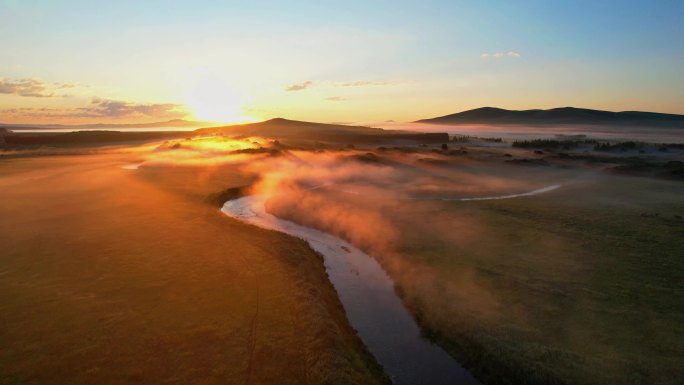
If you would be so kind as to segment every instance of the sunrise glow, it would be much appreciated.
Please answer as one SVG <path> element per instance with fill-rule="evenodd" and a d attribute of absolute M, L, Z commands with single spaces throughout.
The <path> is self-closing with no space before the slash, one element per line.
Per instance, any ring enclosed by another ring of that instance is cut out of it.
<path fill-rule="evenodd" d="M 244 106 L 247 101 L 247 97 L 234 87 L 219 78 L 204 77 L 191 86 L 187 99 L 186 104 L 190 112 L 195 119 L 211 122 L 234 123 L 241 123 L 255 120 L 255 118 L 244 115 Z"/>
<path fill-rule="evenodd" d="M 406 122 L 486 106 L 516 109 L 574 106 L 618 111 L 638 109 L 671 113 L 684 113 L 680 55 L 673 37 L 682 31 L 677 11 L 652 7 L 647 3 L 619 7 L 622 13 L 616 14 L 610 4 L 590 2 L 581 7 L 570 3 L 517 5 L 506 1 L 495 8 L 480 2 L 403 3 L 400 7 L 357 1 L 334 4 L 291 4 L 287 2 L 191 2 L 176 0 L 164 2 L 163 13 L 156 2 L 113 2 L 93 4 L 82 0 L 46 1 L 0 1 L 0 43 L 0 50 L 7 53 L 0 64 L 0 123 L 124 124 L 160 122 L 176 119 L 234 123 L 282 117 L 310 121 L 372 123 L 391 121 Z"/>

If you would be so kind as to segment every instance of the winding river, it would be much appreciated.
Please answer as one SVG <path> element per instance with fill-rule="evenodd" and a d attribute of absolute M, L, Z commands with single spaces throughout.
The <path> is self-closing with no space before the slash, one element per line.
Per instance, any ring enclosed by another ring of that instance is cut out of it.
<path fill-rule="evenodd" d="M 226 202 L 221 210 L 229 216 L 256 226 L 282 232 L 306 240 L 312 248 L 324 256 L 325 266 L 330 279 L 338 294 L 351 324 L 356 330 L 364 343 L 396 385 L 423 384 L 479 384 L 475 379 L 443 350 L 422 336 L 418 326 L 394 291 L 392 280 L 375 260 L 349 243 L 335 236 L 275 217 L 264 210 L 264 197 L 249 196 Z"/>
<path fill-rule="evenodd" d="M 349 243 L 333 235 L 279 218 L 266 212 L 264 204 L 266 198 L 262 196 L 248 196 L 226 202 L 221 210 L 228 216 L 256 226 L 285 233 L 306 240 L 314 250 L 323 255 L 328 275 L 339 296 L 351 324 L 357 331 L 363 342 L 388 374 L 395 385 L 480 384 L 476 379 L 441 348 L 422 336 L 419 327 L 394 290 L 393 282 L 377 261 Z M 478 200 L 507 199 L 540 194 L 558 189 L 561 185 L 553 185 L 529 192 L 511 195 L 470 198 L 442 199 L 463 201 Z"/>

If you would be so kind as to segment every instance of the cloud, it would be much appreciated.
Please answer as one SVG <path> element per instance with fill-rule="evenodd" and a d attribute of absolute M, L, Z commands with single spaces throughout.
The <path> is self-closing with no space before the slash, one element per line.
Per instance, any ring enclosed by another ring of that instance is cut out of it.
<path fill-rule="evenodd" d="M 1 114 L 17 118 L 125 118 L 164 118 L 168 119 L 181 118 L 188 114 L 183 105 L 170 103 L 148 104 L 140 104 L 122 101 L 105 99 L 94 97 L 89 106 L 74 108 L 16 108 L 0 110 Z"/>
<path fill-rule="evenodd" d="M 378 81 L 358 80 L 360 81 L 355 81 L 343 83 L 339 84 L 342 86 L 347 87 L 371 86 L 379 86 L 388 85 L 392 84 L 390 82 L 382 81 Z"/>
<path fill-rule="evenodd" d="M 318 82 L 314 83 L 314 81 L 306 81 L 301 83 L 297 83 L 285 86 L 285 91 L 299 91 L 304 90 L 310 88 L 316 84 L 323 86 L 332 87 L 353 87 L 376 86 L 381 86 L 390 85 L 394 83 L 388 81 L 368 80 L 357 80 L 355 81 L 326 81 Z"/>
<path fill-rule="evenodd" d="M 339 96 L 333 96 L 329 97 L 326 97 L 325 100 L 330 101 L 341 101 L 346 100 L 343 97 Z"/>
<path fill-rule="evenodd" d="M 31 78 L 19 79 L 12 79 L 0 78 L 0 94 L 11 94 L 26 97 L 48 98 L 55 97 L 68 97 L 69 95 L 55 93 L 55 91 L 61 89 L 74 88 L 78 85 L 67 83 L 54 83 L 46 82 L 40 79 Z"/>
<path fill-rule="evenodd" d="M 299 84 L 295 84 L 289 85 L 285 87 L 285 91 L 300 91 L 306 89 L 310 87 L 314 84 L 313 81 L 306 81 L 304 82 Z"/>
<path fill-rule="evenodd" d="M 187 113 L 183 109 L 183 105 L 170 103 L 158 104 L 138 104 L 122 101 L 105 99 L 94 97 L 90 103 L 96 106 L 92 107 L 80 108 L 83 110 L 98 116 L 119 118 L 117 117 L 178 117 L 183 116 Z"/>
<path fill-rule="evenodd" d="M 76 84 L 66 83 L 54 83 L 55 87 L 59 89 L 68 89 L 77 87 L 77 85 Z"/>
<path fill-rule="evenodd" d="M 521 54 L 517 52 L 513 51 L 510 51 L 506 52 L 496 52 L 492 54 L 488 53 L 483 53 L 480 58 L 487 59 L 491 58 L 495 59 L 499 59 L 507 57 L 514 58 L 520 58 Z"/>

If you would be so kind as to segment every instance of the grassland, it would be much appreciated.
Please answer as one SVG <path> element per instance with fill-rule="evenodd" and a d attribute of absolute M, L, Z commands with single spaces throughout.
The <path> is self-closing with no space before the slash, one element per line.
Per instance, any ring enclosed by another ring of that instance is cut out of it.
<path fill-rule="evenodd" d="M 205 166 L 124 170 L 121 166 L 136 161 L 137 153 L 107 152 L 88 155 L 36 156 L 0 160 L 0 384 L 121 384 L 125 383 L 168 384 L 354 384 L 385 383 L 385 378 L 347 323 L 345 314 L 327 277 L 321 259 L 304 242 L 281 234 L 257 229 L 229 219 L 204 200 L 214 192 L 249 182 L 232 167 Z"/>
<path fill-rule="evenodd" d="M 386 379 L 351 330 L 319 257 L 303 242 L 284 235 L 249 227 L 221 216 L 216 206 L 259 180 L 270 189 L 273 214 L 340 235 L 377 258 L 395 281 L 396 289 L 427 334 L 486 384 L 678 384 L 684 375 L 680 363 L 684 361 L 684 228 L 680 152 L 602 155 L 590 149 L 563 152 L 471 144 L 442 149 L 441 144 L 342 147 L 340 143 L 321 144 L 303 141 L 296 150 L 287 143 L 217 138 L 166 143 L 158 148 L 47 151 L 61 156 L 35 156 L 41 149 L 8 153 L 0 162 L 0 243 L 0 324 L 8 326 L 0 330 L 0 371 L 2 383 L 188 383 L 382 383 Z M 563 186 L 547 194 L 502 200 L 442 201 L 441 196 L 507 195 L 554 184 Z M 122 166 L 150 156 L 139 170 L 123 170 Z M 650 165 L 648 170 L 632 169 L 637 155 Z M 229 162 L 249 158 L 247 171 Z"/>
<path fill-rule="evenodd" d="M 601 175 L 573 183 L 546 195 L 505 200 L 443 203 L 424 211 L 421 217 L 429 225 L 415 226 L 415 210 L 408 216 L 396 215 L 394 221 L 405 227 L 399 252 L 383 258 L 407 304 L 418 316 L 427 332 L 488 384 L 678 384 L 683 377 L 684 345 L 684 205 L 681 182 Z M 451 228 L 451 233 L 435 233 L 431 222 L 442 228 Z"/>
<path fill-rule="evenodd" d="M 615 162 L 630 162 L 630 157 L 600 160 L 590 154 L 574 157 L 507 148 L 465 148 L 457 153 L 421 148 L 377 151 L 359 160 L 385 175 L 382 179 L 375 177 L 369 167 L 344 180 L 341 189 L 298 191 L 290 198 L 276 196 L 270 206 L 277 215 L 336 234 L 355 243 L 377 258 L 395 281 L 396 289 L 429 336 L 486 384 L 679 384 L 684 375 L 681 364 L 684 360 L 684 216 L 682 181 L 674 174 L 662 179 L 620 175 L 612 172 Z M 473 201 L 441 201 L 441 195 L 469 195 L 500 196 L 559 183 L 562 187 L 546 194 L 509 199 Z M 415 191 L 438 199 L 408 199 L 396 193 L 400 190 Z M 533 160 L 513 163 L 505 159 Z"/>

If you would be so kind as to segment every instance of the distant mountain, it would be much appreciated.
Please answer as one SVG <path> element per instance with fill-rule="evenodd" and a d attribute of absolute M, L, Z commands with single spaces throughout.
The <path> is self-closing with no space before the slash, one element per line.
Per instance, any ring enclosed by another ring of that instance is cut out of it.
<path fill-rule="evenodd" d="M 418 133 L 406 131 L 385 130 L 373 127 L 318 123 L 275 118 L 264 122 L 216 127 L 202 128 L 195 131 L 200 134 L 210 135 L 251 136 L 259 136 L 277 139 L 314 140 L 351 143 L 364 142 L 377 142 L 387 140 L 408 140 L 422 142 L 431 142 L 448 141 L 448 135 L 444 133 Z"/>
<path fill-rule="evenodd" d="M 197 121 L 191 121 L 180 119 L 174 119 L 168 121 L 148 123 L 132 124 L 110 124 L 104 123 L 76 125 L 64 125 L 54 124 L 50 125 L 30 124 L 0 124 L 1 127 L 20 129 L 101 129 L 124 129 L 147 128 L 184 128 L 205 127 L 210 126 L 214 123 Z"/>
<path fill-rule="evenodd" d="M 546 110 L 539 109 L 525 110 L 511 110 L 489 107 L 485 107 L 429 119 L 419 120 L 415 123 L 446 124 L 521 124 L 544 125 L 612 125 L 651 126 L 684 127 L 684 115 L 632 111 L 616 112 L 568 107 L 550 109 Z"/>

